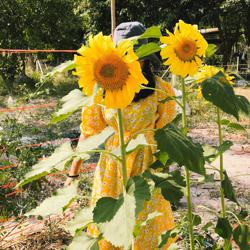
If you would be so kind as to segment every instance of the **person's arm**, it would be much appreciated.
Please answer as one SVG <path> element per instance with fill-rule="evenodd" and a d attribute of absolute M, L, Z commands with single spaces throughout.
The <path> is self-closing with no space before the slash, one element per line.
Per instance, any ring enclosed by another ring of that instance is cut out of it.
<path fill-rule="evenodd" d="M 65 186 L 71 185 L 70 184 L 73 180 L 78 178 L 80 172 L 80 168 L 83 163 L 83 160 L 82 159 L 78 160 L 80 159 L 74 159 L 72 163 L 68 173 L 68 177 L 65 182 L 64 185 Z M 79 140 L 80 141 L 82 141 L 87 137 L 82 134 L 81 133 Z"/>

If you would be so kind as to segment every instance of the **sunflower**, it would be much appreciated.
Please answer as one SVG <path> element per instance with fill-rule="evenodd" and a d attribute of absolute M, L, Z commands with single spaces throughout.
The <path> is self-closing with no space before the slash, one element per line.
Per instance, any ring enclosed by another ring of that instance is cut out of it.
<path fill-rule="evenodd" d="M 205 52 L 208 45 L 206 41 L 200 33 L 196 25 L 187 24 L 181 20 L 175 26 L 174 34 L 168 31 L 167 30 L 168 36 L 162 36 L 160 39 L 162 43 L 167 45 L 161 50 L 161 55 L 163 59 L 168 59 L 163 63 L 170 66 L 170 71 L 174 74 L 184 77 L 188 75 L 193 76 L 198 70 L 201 65 L 202 61 L 202 57 L 205 56 Z"/>
<path fill-rule="evenodd" d="M 194 79 L 195 79 L 197 83 L 201 83 L 206 80 L 212 77 L 217 74 L 217 73 L 221 71 L 224 74 L 225 78 L 223 79 L 221 79 L 220 78 L 221 82 L 225 82 L 230 84 L 232 85 L 235 83 L 232 81 L 234 78 L 234 76 L 230 76 L 229 74 L 225 73 L 225 71 L 223 68 L 219 68 L 214 66 L 206 65 L 205 65 L 201 67 L 198 72 L 194 75 Z M 200 97 L 201 99 L 202 95 L 201 86 L 198 86 L 197 93 L 198 91 L 198 97 Z"/>
<path fill-rule="evenodd" d="M 208 65 L 204 65 L 204 66 L 200 68 L 198 72 L 194 77 L 197 83 L 200 83 L 212 77 L 217 74 L 217 73 L 221 71 L 224 75 L 226 79 L 226 82 L 232 85 L 235 83 L 232 81 L 234 78 L 234 76 L 231 76 L 225 72 L 226 71 L 222 68 L 217 67 Z"/>
<path fill-rule="evenodd" d="M 76 70 L 75 74 L 79 77 L 79 86 L 83 88 L 84 93 L 89 96 L 93 94 L 94 85 L 96 84 L 103 89 L 104 97 L 104 103 L 107 108 L 124 108 L 131 103 L 136 93 L 140 92 L 140 85 L 148 83 L 147 79 L 143 76 L 138 58 L 134 52 L 132 42 L 128 40 L 123 40 L 116 47 L 110 36 L 104 36 L 101 32 L 97 35 L 89 38 L 89 42 L 88 46 L 82 46 L 77 52 L 81 55 L 76 55 L 74 59 L 76 66 Z"/>

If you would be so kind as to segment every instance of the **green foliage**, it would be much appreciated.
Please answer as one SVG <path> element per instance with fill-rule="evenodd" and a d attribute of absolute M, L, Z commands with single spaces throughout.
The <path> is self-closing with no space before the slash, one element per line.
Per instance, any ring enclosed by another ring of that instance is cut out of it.
<path fill-rule="evenodd" d="M 206 58 L 212 57 L 216 52 L 218 48 L 217 47 L 215 44 L 208 44 L 208 46 L 206 50 Z"/>
<path fill-rule="evenodd" d="M 226 119 L 224 119 L 220 121 L 220 124 L 223 125 L 228 126 L 226 127 L 231 128 L 233 129 L 242 131 L 246 132 L 246 129 L 238 123 L 233 123 Z"/>
<path fill-rule="evenodd" d="M 184 179 L 179 176 L 169 174 L 157 173 L 153 174 L 148 171 L 146 171 L 145 173 L 144 171 L 144 176 L 148 178 L 153 180 L 155 184 L 155 188 L 160 188 L 161 192 L 161 193 L 166 200 L 167 200 L 172 204 L 178 205 L 180 200 L 184 195 L 183 190 L 183 186 L 185 186 L 185 184 Z"/>
<path fill-rule="evenodd" d="M 33 166 L 32 171 L 28 172 L 25 176 L 23 180 L 18 184 L 19 187 L 23 186 L 48 174 L 54 170 L 63 170 L 66 163 L 70 161 L 72 159 L 73 155 L 73 150 L 72 150 L 70 142 L 67 142 L 63 144 L 58 148 L 55 151 L 51 156 L 42 160 L 35 165 Z"/>
<path fill-rule="evenodd" d="M 53 116 L 51 121 L 52 123 L 56 123 L 63 120 L 67 118 L 73 113 L 79 109 L 84 106 L 84 105 L 89 99 L 86 97 L 84 95 L 81 90 L 77 89 L 75 89 L 73 90 L 61 99 L 62 105 L 61 109 L 58 110 Z"/>
<path fill-rule="evenodd" d="M 67 223 L 64 227 L 67 231 L 69 231 L 72 236 L 73 236 L 77 233 L 83 231 L 92 221 L 93 223 L 93 213 L 91 208 L 83 208 L 75 214 L 74 218 Z"/>
<path fill-rule="evenodd" d="M 250 103 L 246 97 L 240 95 L 236 95 L 237 101 L 240 111 L 242 111 L 245 115 L 250 116 Z"/>
<path fill-rule="evenodd" d="M 138 215 L 142 209 L 145 201 L 148 200 L 150 200 L 150 196 L 151 197 L 149 184 L 147 183 L 145 179 L 140 176 L 135 176 L 131 178 L 130 178 L 127 184 L 127 190 L 128 194 L 133 195 L 135 196 L 136 206 L 136 216 L 138 216 Z"/>
<path fill-rule="evenodd" d="M 225 152 L 230 149 L 233 144 L 231 141 L 224 141 L 220 146 L 212 147 L 208 145 L 206 145 L 203 147 L 204 151 L 205 160 L 210 163 L 212 162 L 219 157 L 219 155 L 224 153 Z"/>
<path fill-rule="evenodd" d="M 59 65 L 54 68 L 53 69 L 53 70 L 46 74 L 45 77 L 54 77 L 56 74 L 66 72 L 75 68 L 75 64 L 74 61 L 70 60 L 68 61 L 67 61 Z"/>
<path fill-rule="evenodd" d="M 139 59 L 141 59 L 149 55 L 160 51 L 161 49 L 159 45 L 155 43 L 151 42 L 150 43 L 144 44 L 139 47 L 135 52 Z"/>
<path fill-rule="evenodd" d="M 136 176 L 129 180 L 127 187 L 127 191 L 117 199 L 109 197 L 103 197 L 98 200 L 93 212 L 93 218 L 102 234 L 105 239 L 113 244 L 114 246 L 123 247 L 127 250 L 132 243 L 134 228 L 135 226 L 136 216 L 142 208 L 144 201 L 149 199 L 150 197 L 149 187 L 146 181 L 140 176 Z"/>
<path fill-rule="evenodd" d="M 53 214 L 57 214 L 61 213 L 67 208 L 68 204 L 72 202 L 72 199 L 74 199 L 77 197 L 77 193 L 78 181 L 74 181 L 70 186 L 57 190 L 56 194 L 55 195 L 44 200 L 39 206 L 27 213 L 26 214 L 27 216 L 32 215 L 41 216 L 45 216 Z"/>
<path fill-rule="evenodd" d="M 249 248 L 250 237 L 250 233 L 249 226 L 243 224 L 239 224 L 233 231 L 233 238 L 237 244 L 240 248 L 242 250 L 248 250 Z"/>
<path fill-rule="evenodd" d="M 224 174 L 224 178 L 221 184 L 224 192 L 225 197 L 232 201 L 237 203 L 238 204 L 234 190 L 234 189 L 230 180 L 225 170 L 223 173 Z"/>
<path fill-rule="evenodd" d="M 228 239 L 229 240 L 232 235 L 232 231 L 233 231 L 231 226 L 229 222 L 226 218 L 220 218 L 219 216 L 215 230 L 216 233 L 221 237 L 225 239 Z"/>
<path fill-rule="evenodd" d="M 145 32 L 141 35 L 140 35 L 138 39 L 153 38 L 160 38 L 162 35 L 160 28 L 156 26 L 152 26 L 148 28 L 147 28 Z"/>
<path fill-rule="evenodd" d="M 161 248 L 167 243 L 170 238 L 175 238 L 177 236 L 178 230 L 176 229 L 171 229 L 173 230 L 169 230 L 161 234 L 161 237 L 160 235 L 159 240 L 158 247 Z"/>
<path fill-rule="evenodd" d="M 201 83 L 203 97 L 208 101 L 212 103 L 216 106 L 218 107 L 225 112 L 232 115 L 238 120 L 239 118 L 239 109 L 238 104 L 233 88 L 227 81 L 224 74 L 220 72 L 218 73 L 212 77 L 202 82 L 202 85 Z"/>
<path fill-rule="evenodd" d="M 87 235 L 86 233 L 82 232 L 78 234 L 73 238 L 73 239 L 72 243 L 67 247 L 67 250 L 77 250 L 81 249 L 88 250 L 99 250 L 99 248 L 98 244 L 99 238 L 93 238 Z"/>
<path fill-rule="evenodd" d="M 173 161 L 177 162 L 181 166 L 185 166 L 190 170 L 197 173 L 204 175 L 205 173 L 204 163 L 205 163 L 203 155 L 203 150 L 200 144 L 194 143 L 191 139 L 186 136 L 184 136 L 181 132 L 171 125 L 167 125 L 162 129 L 157 130 L 155 134 L 155 138 L 157 142 L 158 150 L 162 152 L 166 152 Z"/>

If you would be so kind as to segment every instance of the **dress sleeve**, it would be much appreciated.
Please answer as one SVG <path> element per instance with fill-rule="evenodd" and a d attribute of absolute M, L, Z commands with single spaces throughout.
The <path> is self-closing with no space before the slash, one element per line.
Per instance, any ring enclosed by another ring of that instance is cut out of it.
<path fill-rule="evenodd" d="M 107 125 L 104 119 L 102 113 L 102 109 L 100 105 L 94 104 L 94 105 L 87 107 L 85 107 L 82 111 L 82 122 L 80 127 L 81 129 L 81 133 L 85 136 L 91 136 L 100 133 Z"/>
<path fill-rule="evenodd" d="M 158 86 L 158 88 L 165 91 L 167 93 L 159 92 L 158 93 L 158 102 L 159 102 L 157 110 L 158 115 L 158 119 L 156 121 L 156 128 L 161 128 L 165 126 L 167 124 L 171 122 L 174 118 L 176 114 L 176 103 L 174 100 L 170 100 L 165 103 L 162 103 L 160 102 L 169 96 L 175 96 L 175 93 L 173 88 L 171 84 L 167 82 L 162 80 L 161 78 L 157 78 Z"/>

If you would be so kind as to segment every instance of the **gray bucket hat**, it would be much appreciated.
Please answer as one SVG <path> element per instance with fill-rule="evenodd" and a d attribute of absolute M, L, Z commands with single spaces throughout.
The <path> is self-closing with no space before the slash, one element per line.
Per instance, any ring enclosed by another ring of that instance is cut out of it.
<path fill-rule="evenodd" d="M 144 33 L 146 29 L 144 25 L 139 22 L 135 21 L 137 22 L 126 22 L 119 24 L 116 28 L 114 32 L 113 41 L 115 42 L 116 46 L 121 40 L 139 36 L 143 34 Z M 152 54 L 141 59 L 144 60 L 150 60 L 153 65 L 153 66 L 155 69 L 159 68 L 161 63 L 157 56 L 154 54 Z M 134 47 L 135 49 L 139 47 L 144 44 L 146 44 L 148 43 L 148 39 L 140 39 L 136 45 Z"/>

